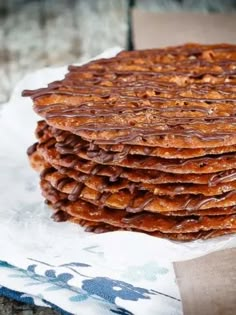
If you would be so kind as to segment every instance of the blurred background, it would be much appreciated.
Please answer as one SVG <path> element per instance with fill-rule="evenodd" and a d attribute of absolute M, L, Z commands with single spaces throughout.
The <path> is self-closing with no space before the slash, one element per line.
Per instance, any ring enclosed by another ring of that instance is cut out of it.
<path fill-rule="evenodd" d="M 109 47 L 118 46 L 128 49 L 132 48 L 131 12 L 134 8 L 154 12 L 168 12 L 191 11 L 204 13 L 209 12 L 236 12 L 236 0 L 0 0 L 0 74 L 1 78 L 0 91 L 0 103 L 7 100 L 14 85 L 25 73 L 49 65 L 57 66 L 74 62 L 94 56 Z"/>

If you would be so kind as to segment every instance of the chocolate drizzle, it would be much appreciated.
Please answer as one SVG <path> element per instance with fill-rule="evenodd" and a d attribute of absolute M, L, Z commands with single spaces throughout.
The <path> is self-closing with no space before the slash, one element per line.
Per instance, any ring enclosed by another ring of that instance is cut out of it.
<path fill-rule="evenodd" d="M 87 153 L 86 153 L 89 158 L 94 159 L 94 157 L 99 164 L 100 161 L 100 163 L 117 162 L 123 160 L 128 154 L 131 149 L 132 148 L 127 146 L 124 149 L 121 153 L 118 153 L 108 152 L 98 148 L 98 150 L 91 151 L 87 151 Z M 79 149 L 77 152 L 79 153 Z"/>
<path fill-rule="evenodd" d="M 94 175 L 98 174 L 99 172 L 103 167 L 103 166 L 98 164 L 98 165 L 95 164 L 91 171 L 91 174 Z"/>
<path fill-rule="evenodd" d="M 113 174 L 109 177 L 109 181 L 112 182 L 116 182 L 119 177 L 122 173 L 122 168 L 116 168 L 118 169 L 114 170 Z"/>
<path fill-rule="evenodd" d="M 36 132 L 35 130 L 35 134 L 38 139 L 42 137 L 44 134 L 45 130 L 49 129 L 48 128 L 48 126 L 46 122 L 42 120 L 38 122 Z"/>
<path fill-rule="evenodd" d="M 227 198 L 235 197 L 236 195 L 236 190 L 233 190 L 233 191 L 226 193 L 225 194 L 213 197 L 212 196 L 208 197 L 203 196 L 197 197 L 196 198 L 190 197 L 185 204 L 184 204 L 182 209 L 185 210 L 192 211 L 206 208 L 206 205 L 212 202 L 216 202 L 216 203 L 224 201 Z"/>
<path fill-rule="evenodd" d="M 47 167 L 49 168 L 45 168 L 40 174 L 40 178 L 43 179 L 49 174 L 53 173 L 54 171 L 55 173 L 55 169 L 52 167 Z"/>
<path fill-rule="evenodd" d="M 78 163 L 78 158 L 74 157 L 76 156 L 71 155 L 67 155 L 64 160 L 69 168 L 74 168 Z"/>
<path fill-rule="evenodd" d="M 126 208 L 125 210 L 128 212 L 133 213 L 137 213 L 142 212 L 145 208 L 146 207 L 155 199 L 155 196 L 152 194 L 148 194 L 144 197 L 144 201 L 136 207 L 134 205 L 136 201 L 135 198 L 132 198 L 129 204 Z"/>
<path fill-rule="evenodd" d="M 65 186 L 69 183 L 70 183 L 74 180 L 68 177 L 63 177 L 65 178 L 61 178 L 58 180 L 57 181 L 55 185 L 57 189 L 61 191 L 64 187 Z"/>
<path fill-rule="evenodd" d="M 30 156 L 37 150 L 38 142 L 35 143 L 28 148 L 27 151 L 27 155 Z"/>
<path fill-rule="evenodd" d="M 67 221 L 72 217 L 69 214 L 61 210 L 56 211 L 54 214 L 53 214 L 51 218 L 56 222 L 63 222 Z"/>
<path fill-rule="evenodd" d="M 235 169 L 224 172 L 222 172 L 215 174 L 213 174 L 208 183 L 210 187 L 212 186 L 216 186 L 218 184 L 223 182 L 227 182 L 236 180 L 236 171 Z"/>
<path fill-rule="evenodd" d="M 81 182 L 78 182 L 74 187 L 71 193 L 70 195 L 69 193 L 68 199 L 71 201 L 75 201 L 79 198 L 81 193 L 82 193 L 84 186 L 85 185 Z"/>
<path fill-rule="evenodd" d="M 102 164 L 115 165 L 113 166 L 119 165 L 123 167 L 130 167 L 140 169 L 149 169 L 158 170 L 166 172 L 181 173 L 189 173 L 189 169 L 190 167 L 193 173 L 208 173 L 208 165 L 210 165 L 216 169 L 222 170 L 236 167 L 236 157 L 234 153 L 210 156 L 206 156 L 189 159 L 167 159 L 155 157 L 147 157 L 138 155 L 126 158 L 126 155 L 128 155 L 128 150 L 119 156 L 118 160 L 116 157 L 118 155 L 112 153 L 103 151 L 101 155 L 101 149 L 97 155 L 89 155 L 83 147 L 77 151 L 78 156 L 81 158 L 80 162 L 76 155 L 71 155 L 69 164 L 68 162 L 68 167 L 72 167 L 79 163 L 88 163 L 88 161 L 99 163 L 92 166 L 91 173 L 92 175 L 96 175 L 103 168 Z M 116 178 L 116 176 L 112 178 L 111 179 Z"/>
<path fill-rule="evenodd" d="M 98 201 L 99 207 L 104 207 L 104 205 L 107 200 L 112 194 L 111 192 L 105 192 L 101 194 Z"/>
<path fill-rule="evenodd" d="M 33 145 L 27 152 L 34 167 L 45 168 L 41 175 L 41 185 L 43 196 L 48 200 L 48 204 L 56 211 L 53 217 L 56 222 L 69 220 L 80 223 L 87 230 L 99 233 L 108 230 L 126 229 L 145 232 L 180 239 L 184 233 L 196 237 L 209 237 L 224 234 L 226 230 L 236 231 L 236 87 L 236 45 L 194 45 L 190 44 L 173 48 L 132 52 L 123 52 L 114 58 L 98 60 L 79 67 L 71 66 L 64 80 L 51 83 L 48 87 L 34 91 L 24 91 L 24 95 L 31 96 L 34 102 L 34 110 L 46 120 L 39 122 L 36 131 L 39 142 Z"/>
<path fill-rule="evenodd" d="M 64 200 L 60 200 L 58 201 L 53 205 L 54 209 L 59 209 L 63 206 L 64 202 Z"/>
<path fill-rule="evenodd" d="M 141 220 L 144 219 L 147 214 L 144 212 L 140 213 L 129 213 L 125 215 L 122 219 L 122 222 L 128 224 L 137 220 Z"/>
<path fill-rule="evenodd" d="M 59 121 L 61 129 L 66 129 L 89 140 L 94 140 L 93 144 L 141 143 L 143 137 L 149 146 L 155 139 L 155 146 L 174 138 L 180 138 L 185 145 L 189 144 L 189 139 L 197 138 L 198 147 L 206 145 L 210 146 L 225 145 L 229 142 L 236 145 L 236 121 L 235 112 L 236 93 L 235 89 L 236 73 L 235 67 L 236 61 L 235 47 L 222 45 L 204 46 L 198 46 L 198 53 L 190 56 L 188 45 L 180 48 L 149 51 L 138 54 L 134 52 L 129 52 L 107 60 L 99 60 L 80 67 L 69 67 L 69 72 L 63 80 L 52 83 L 46 88 L 33 91 L 24 91 L 23 95 L 33 97 L 35 111 L 53 125 Z M 66 149 L 66 144 L 74 144 L 73 135 L 60 150 L 64 150 L 65 154 L 71 152 Z M 110 159 L 123 158 L 118 155 L 114 156 L 104 156 L 100 153 L 102 159 Z M 90 156 L 97 154 L 96 148 L 90 152 Z M 176 143 L 177 147 L 183 145 Z"/>
<path fill-rule="evenodd" d="M 148 157 L 136 155 L 130 158 L 128 155 L 132 147 L 131 145 L 124 146 L 122 152 L 118 153 L 104 150 L 96 146 L 97 150 L 92 151 L 88 150 L 89 144 L 76 135 L 71 135 L 64 131 L 63 141 L 55 144 L 57 151 L 61 154 L 65 155 L 65 161 L 68 167 L 73 167 L 77 164 L 83 163 L 83 160 L 77 159 L 76 154 L 83 159 L 88 159 L 100 164 L 120 165 L 126 167 L 132 162 L 135 168 L 156 169 L 166 172 L 174 172 L 178 165 L 185 168 L 194 164 L 195 172 L 200 173 L 204 173 L 206 168 L 210 164 L 214 163 L 214 165 L 218 163 L 220 165 L 221 161 L 224 165 L 225 161 L 233 166 L 236 158 L 234 153 L 222 154 L 207 155 L 189 159 L 166 159 L 155 157 Z M 92 165 L 92 174 L 95 175 L 103 168 L 99 165 Z M 53 139 L 47 142 L 52 148 L 54 144 Z"/>
<path fill-rule="evenodd" d="M 224 216 L 226 215 L 213 216 L 215 215 L 207 216 L 189 215 L 184 217 L 168 216 L 158 213 L 149 213 L 143 212 L 136 214 L 127 214 L 122 210 L 103 208 L 99 208 L 95 205 L 81 200 L 75 203 L 67 203 L 61 199 L 61 209 L 74 217 L 74 219 L 86 221 L 81 223 L 84 225 L 89 224 L 93 226 L 98 225 L 102 222 L 105 224 L 111 224 L 118 228 L 122 228 L 127 227 L 137 229 L 141 229 L 148 232 L 160 231 L 166 233 L 177 233 L 182 232 L 186 233 L 195 232 L 203 230 L 209 230 L 216 229 L 221 230 L 227 228 L 232 228 L 236 229 L 236 216 L 235 214 Z M 42 186 L 45 191 L 46 188 L 46 195 L 59 195 L 50 184 L 45 183 Z M 52 204 L 54 208 L 58 204 Z"/>
<path fill-rule="evenodd" d="M 192 138 L 196 137 L 205 142 L 210 141 L 221 141 L 226 140 L 231 137 L 234 136 L 234 132 L 226 132 L 211 134 L 203 134 L 202 132 L 198 132 L 191 130 L 186 130 L 184 133 L 182 129 L 177 130 L 155 131 L 137 129 L 133 129 L 132 133 L 127 134 L 129 135 L 123 136 L 119 136 L 114 139 L 101 139 L 99 138 L 95 140 L 95 144 L 112 144 L 127 143 L 131 143 L 138 138 L 151 137 L 157 137 L 164 136 L 166 140 L 168 140 L 167 136 L 170 135 L 173 137 L 173 135 L 177 137 L 186 137 L 191 139 Z M 89 126 L 85 127 L 89 130 L 93 131 L 97 131 L 99 130 L 95 127 Z M 109 129 L 117 129 L 117 127 L 113 127 Z M 107 130 L 104 128 L 100 128 L 100 130 Z M 78 127 L 77 130 L 79 130 Z"/>

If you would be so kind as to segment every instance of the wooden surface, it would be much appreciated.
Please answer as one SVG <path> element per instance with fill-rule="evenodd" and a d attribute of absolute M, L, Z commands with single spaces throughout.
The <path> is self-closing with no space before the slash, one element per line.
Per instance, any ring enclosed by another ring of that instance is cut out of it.
<path fill-rule="evenodd" d="M 17 302 L 9 299 L 5 297 L 0 297 L 0 315 L 60 315 L 60 313 L 51 309 L 47 308 L 29 305 Z"/>
<path fill-rule="evenodd" d="M 160 12 L 173 11 L 175 12 L 180 11 L 195 11 L 204 13 L 209 12 L 227 12 L 229 13 L 236 10 L 236 4 L 235 0 L 135 0 L 135 7 L 140 9 L 144 9 L 150 11 Z"/>
<path fill-rule="evenodd" d="M 5 102 L 9 97 L 11 91 L 15 84 L 24 74 L 45 66 L 67 64 L 96 55 L 105 49 L 116 45 L 126 48 L 130 47 L 129 36 L 130 9 L 133 6 L 151 11 L 178 11 L 182 10 L 206 12 L 208 11 L 215 12 L 223 11 L 228 12 L 235 10 L 236 4 L 234 0 L 133 0 L 0 0 L 0 75 L 1 79 L 0 88 L 0 103 Z M 12 301 L 0 296 L 0 315 L 54 315 L 59 313 L 51 310 Z"/>
<path fill-rule="evenodd" d="M 0 102 L 4 102 L 8 98 L 12 88 L 21 77 L 25 74 L 36 69 L 51 65 L 60 65 L 67 64 L 78 61 L 81 57 L 85 58 L 94 56 L 107 48 L 117 45 L 123 47 L 127 47 L 128 21 L 128 6 L 129 2 L 125 0 L 104 0 L 100 1 L 88 0 L 83 1 L 69 0 L 46 0 L 42 1 L 8 0 L 0 0 L 0 75 L 1 79 L 0 90 Z"/>

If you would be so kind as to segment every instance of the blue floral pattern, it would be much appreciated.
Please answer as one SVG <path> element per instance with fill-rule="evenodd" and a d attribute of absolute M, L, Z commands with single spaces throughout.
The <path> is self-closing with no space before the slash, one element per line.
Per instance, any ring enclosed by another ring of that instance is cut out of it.
<path fill-rule="evenodd" d="M 90 267 L 90 265 L 82 263 L 77 262 L 67 263 L 68 264 L 59 265 L 59 267 L 67 267 L 73 272 L 80 275 L 83 278 L 81 286 L 81 290 L 76 289 L 68 283 L 75 277 L 72 273 L 64 273 L 56 274 L 56 270 L 51 268 L 45 270 L 44 275 L 48 282 L 54 285 L 46 290 L 57 290 L 60 288 L 66 288 L 76 292 L 77 294 L 69 299 L 72 301 L 76 301 L 76 302 L 84 300 L 90 296 L 94 298 L 99 297 L 105 301 L 110 303 L 115 304 L 116 297 L 125 300 L 136 301 L 139 299 L 148 299 L 151 297 L 148 295 L 153 295 L 154 293 L 144 288 L 138 287 L 134 287 L 133 285 L 126 282 L 108 278 L 109 277 L 96 277 L 92 278 L 75 270 L 75 267 L 78 268 Z M 40 278 L 36 273 L 37 264 L 30 264 L 27 269 L 27 275 L 34 279 L 38 280 Z M 50 265 L 50 267 L 56 267 L 51 265 Z"/>
<path fill-rule="evenodd" d="M 115 299 L 118 298 L 125 300 L 136 301 L 139 299 L 149 299 L 148 294 L 153 294 L 148 290 L 143 288 L 137 287 L 125 282 L 103 277 L 95 277 L 97 278 L 83 280 L 82 285 L 82 289 L 86 291 L 90 294 L 99 296 L 104 299 L 110 302 L 115 304 Z"/>
<path fill-rule="evenodd" d="M 49 300 L 45 297 L 51 294 L 60 296 L 60 292 L 71 292 L 68 298 L 68 302 L 75 304 L 88 302 L 93 300 L 103 305 L 104 309 L 108 309 L 111 314 L 126 315 L 134 315 L 131 311 L 120 305 L 117 301 L 131 301 L 136 302 L 140 300 L 149 300 L 154 296 L 163 296 L 167 299 L 171 299 L 180 302 L 177 298 L 153 289 L 150 289 L 134 285 L 125 281 L 108 277 L 98 276 L 91 276 L 89 271 L 94 267 L 89 264 L 81 262 L 74 262 L 62 264 L 56 266 L 39 260 L 29 259 L 31 262 L 26 269 L 20 269 L 10 265 L 4 261 L 0 262 L 0 268 L 10 269 L 8 277 L 17 280 L 24 280 L 24 291 L 30 291 L 30 288 L 40 288 L 40 294 L 34 297 L 20 292 L 11 294 L 11 290 L 3 289 L 2 294 L 9 296 L 27 303 L 35 303 L 35 299 L 40 299 L 46 305 L 55 307 L 55 303 Z M 157 272 L 158 276 L 167 274 L 169 270 L 153 262 L 148 263 L 140 266 L 127 266 L 122 274 L 125 276 L 130 273 L 132 279 L 137 280 L 140 276 L 151 281 L 157 279 Z M 146 274 L 146 269 L 149 269 L 150 273 Z M 42 285 L 44 288 L 42 292 Z"/>

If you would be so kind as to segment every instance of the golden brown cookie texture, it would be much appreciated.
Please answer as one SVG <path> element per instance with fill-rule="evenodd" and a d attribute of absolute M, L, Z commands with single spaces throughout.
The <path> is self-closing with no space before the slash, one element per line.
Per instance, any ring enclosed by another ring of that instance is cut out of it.
<path fill-rule="evenodd" d="M 34 104 L 34 109 L 43 119 L 37 123 L 35 134 L 38 140 L 27 151 L 32 167 L 40 173 L 42 193 L 50 207 L 54 210 L 53 219 L 59 222 L 68 220 L 81 225 L 88 231 L 99 233 L 108 231 L 123 230 L 143 232 L 154 236 L 183 241 L 209 238 L 234 233 L 236 229 L 236 74 L 236 46 L 227 44 L 209 45 L 188 44 L 182 46 L 140 51 L 124 51 L 113 58 L 96 60 L 82 66 L 70 66 L 69 71 L 63 80 L 50 83 L 48 87 L 33 91 L 24 91 L 24 95 L 32 97 Z"/>

